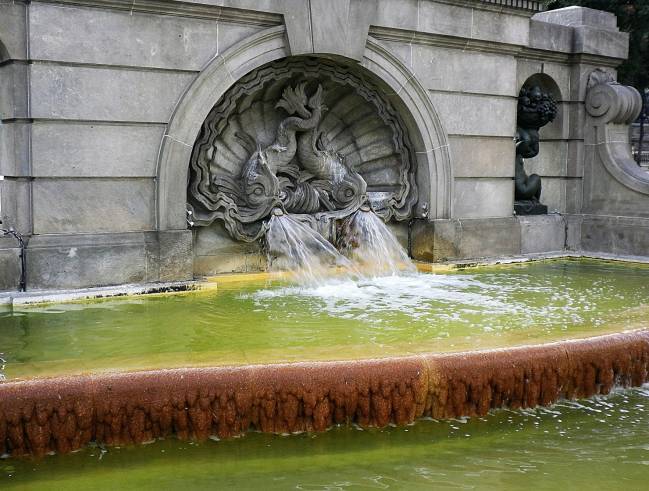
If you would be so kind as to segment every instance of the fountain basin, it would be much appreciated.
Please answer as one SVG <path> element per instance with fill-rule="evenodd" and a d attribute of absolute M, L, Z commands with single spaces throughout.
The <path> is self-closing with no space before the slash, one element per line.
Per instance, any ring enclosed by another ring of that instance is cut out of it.
<path fill-rule="evenodd" d="M 586 339 L 496 350 L 441 354 L 434 353 L 385 359 L 207 368 L 190 368 L 40 379 L 0 384 L 0 452 L 18 456 L 28 454 L 43 455 L 51 451 L 65 453 L 82 448 L 92 441 L 108 445 L 137 444 L 173 435 L 181 439 L 204 440 L 211 436 L 229 438 L 252 430 L 270 433 L 288 433 L 325 430 L 335 424 L 356 424 L 362 427 L 381 427 L 391 424 L 404 425 L 426 416 L 441 419 L 486 415 L 491 409 L 505 407 L 516 409 L 551 404 L 560 399 L 582 398 L 607 393 L 615 386 L 638 386 L 649 380 L 649 329 Z"/>
<path fill-rule="evenodd" d="M 596 261 L 561 260 L 451 271 L 446 274 L 380 278 L 306 288 L 283 283 L 240 284 L 223 282 L 217 291 L 19 308 L 0 317 L 0 344 L 7 362 L 3 372 L 8 380 L 0 384 L 0 451 L 13 455 L 63 453 L 82 448 L 90 442 L 111 445 L 142 443 L 170 435 L 185 439 L 225 438 L 251 431 L 282 433 L 324 430 L 335 424 L 356 424 L 362 427 L 408 424 L 421 417 L 446 418 L 481 415 L 496 407 L 527 408 L 572 398 L 603 394 L 618 386 L 636 386 L 646 382 L 649 365 L 649 331 L 646 301 L 649 287 L 647 266 Z"/>
<path fill-rule="evenodd" d="M 205 489 L 265 489 L 269 490 L 346 488 L 359 489 L 455 489 L 459 487 L 481 489 L 571 489 L 577 486 L 586 489 L 643 489 L 646 482 L 646 443 L 649 436 L 648 385 L 642 388 L 623 390 L 586 400 L 560 402 L 549 408 L 494 411 L 485 417 L 444 420 L 424 419 L 413 425 L 370 429 L 341 425 L 322 433 L 305 433 L 288 436 L 254 433 L 242 438 L 196 443 L 169 438 L 146 445 L 107 448 L 93 445 L 74 454 L 54 455 L 39 459 L 13 459 L 0 462 L 0 480 L 4 490 L 42 490 L 55 482 L 57 490 L 89 489 L 104 486 L 107 481 L 115 488 L 174 489 L 180 486 Z"/>

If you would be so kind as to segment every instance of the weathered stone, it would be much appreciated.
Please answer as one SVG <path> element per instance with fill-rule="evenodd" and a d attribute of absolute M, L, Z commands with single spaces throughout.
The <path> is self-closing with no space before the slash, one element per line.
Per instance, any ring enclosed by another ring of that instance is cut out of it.
<path fill-rule="evenodd" d="M 11 121 L 0 124 L 0 175 L 8 177 L 27 177 L 30 173 L 29 158 L 30 132 L 31 126 L 29 123 L 21 121 Z"/>
<path fill-rule="evenodd" d="M 168 122 L 178 99 L 195 75 L 190 73 L 168 72 L 141 70 L 130 70 L 119 68 L 95 68 L 75 66 L 63 66 L 47 64 L 31 64 L 32 118 L 74 119 L 101 121 Z"/>
<path fill-rule="evenodd" d="M 557 52 L 568 53 L 572 51 L 574 35 L 572 27 L 551 23 L 546 20 L 540 20 L 536 16 L 530 21 L 529 42 L 529 46 L 533 48 Z"/>
<path fill-rule="evenodd" d="M 286 23 L 287 33 L 291 54 L 296 55 L 317 53 L 343 56 L 360 61 L 363 55 L 370 24 L 374 18 L 377 10 L 376 2 L 369 0 L 339 0 L 335 2 L 324 0 L 312 0 L 301 4 L 286 4 L 284 18 Z"/>
<path fill-rule="evenodd" d="M 576 179 L 568 179 L 565 181 L 566 191 L 566 200 L 564 213 L 571 214 L 581 213 L 583 206 L 583 179 L 578 178 Z"/>
<path fill-rule="evenodd" d="M 225 229 L 222 222 L 217 221 L 209 226 L 196 228 L 193 230 L 194 242 L 194 252 L 196 255 L 217 256 L 220 254 L 235 254 L 260 253 L 260 244 L 257 242 L 244 242 L 233 240 Z"/>
<path fill-rule="evenodd" d="M 548 212 L 553 213 L 566 213 L 566 184 L 568 180 L 564 178 L 551 177 L 547 176 L 543 178 L 540 201 L 548 207 Z"/>
<path fill-rule="evenodd" d="M 616 16 L 612 13 L 585 7 L 573 6 L 569 7 L 541 12 L 534 15 L 533 19 L 569 27 L 585 26 L 599 27 L 599 28 L 615 30 L 617 27 L 617 21 Z"/>
<path fill-rule="evenodd" d="M 111 234 L 110 236 L 86 234 L 82 235 L 37 235 L 31 238 L 28 249 L 27 274 L 27 289 L 70 288 L 79 288 L 90 285 L 101 286 L 106 285 L 136 283 L 158 280 L 154 275 L 148 276 L 147 265 L 147 247 L 144 233 L 133 234 Z"/>
<path fill-rule="evenodd" d="M 26 15 L 27 7 L 24 3 L 12 2 L 2 2 L 0 5 L 0 62 L 6 59 L 27 59 L 27 54 L 26 37 L 25 33 L 26 29 Z"/>
<path fill-rule="evenodd" d="M 561 177 L 566 176 L 568 163 L 568 141 L 541 141 L 539 154 L 533 158 L 525 160 L 525 165 L 528 170 L 541 176 Z"/>
<path fill-rule="evenodd" d="M 20 118 L 28 118 L 28 80 L 29 66 L 23 62 L 10 62 L 0 66 L 0 120 Z"/>
<path fill-rule="evenodd" d="M 432 2 L 417 2 L 418 6 L 418 12 L 416 29 L 422 32 L 440 34 L 468 38 L 472 38 L 473 20 L 474 11 L 470 8 L 463 6 Z"/>
<path fill-rule="evenodd" d="M 390 230 L 394 235 L 397 240 L 402 247 L 407 251 L 409 246 L 409 228 L 407 223 L 399 222 L 388 222 L 387 225 Z"/>
<path fill-rule="evenodd" d="M 393 0 L 377 0 L 377 14 L 374 25 L 398 28 L 398 29 L 417 30 L 419 26 L 418 25 L 419 14 L 418 9 L 420 2 L 419 0 L 401 0 L 397 2 Z"/>
<path fill-rule="evenodd" d="M 34 232 L 38 234 L 117 232 L 152 230 L 155 226 L 153 205 L 154 183 L 152 179 L 95 180 L 57 179 L 36 179 L 33 184 L 33 198 Z"/>
<path fill-rule="evenodd" d="M 450 135 L 499 136 L 513 137 L 515 132 L 516 110 L 516 99 L 512 98 L 470 95 L 441 92 L 430 92 L 429 96 L 440 115 L 446 129 Z"/>
<path fill-rule="evenodd" d="M 27 283 L 28 289 L 67 288 L 79 288 L 91 285 L 99 286 L 134 283 L 165 281 L 171 278 L 175 280 L 187 280 L 192 279 L 191 232 L 186 230 L 161 232 L 97 234 L 35 235 L 30 239 L 28 247 L 28 268 Z"/>
<path fill-rule="evenodd" d="M 516 96 L 518 92 L 515 75 L 517 67 L 516 59 L 512 56 L 507 56 L 469 51 L 463 51 L 423 45 L 414 45 L 407 51 L 412 53 L 412 59 L 409 64 L 427 89 L 453 92 L 498 95 Z M 480 76 L 475 75 L 480 72 Z M 495 65 L 498 69 L 494 70 Z"/>
<path fill-rule="evenodd" d="M 566 226 L 565 230 L 566 238 L 565 246 L 567 251 L 582 251 L 581 240 L 581 232 L 583 217 L 580 215 L 569 215 L 567 214 L 563 216 Z"/>
<path fill-rule="evenodd" d="M 451 260 L 510 256 L 521 255 L 521 239 L 520 224 L 515 217 L 510 218 L 437 220 L 433 221 L 417 220 L 413 222 L 411 242 L 412 246 L 412 257 L 420 260 L 437 262 Z"/>
<path fill-rule="evenodd" d="M 629 34 L 625 32 L 610 31 L 586 26 L 575 28 L 575 39 L 573 48 L 575 52 L 620 59 L 626 59 L 628 55 Z"/>
<path fill-rule="evenodd" d="M 68 7 L 62 8 L 58 5 L 34 3 L 30 10 L 30 52 L 33 59 L 68 62 L 191 70 L 200 70 L 207 61 L 217 54 L 217 33 L 219 29 L 227 30 L 229 26 L 219 26 L 216 21 L 173 16 L 162 16 L 121 11 Z"/>
<path fill-rule="evenodd" d="M 20 261 L 20 250 L 18 246 L 18 242 L 14 239 L 10 237 L 0 237 L 0 273 L 0 291 L 13 290 L 18 290 L 20 281 L 21 268 Z M 0 228 L 5 228 L 1 224 Z"/>
<path fill-rule="evenodd" d="M 584 142 L 580 140 L 570 140 L 567 142 L 568 148 L 566 177 L 578 177 L 583 178 L 584 172 Z"/>
<path fill-rule="evenodd" d="M 454 216 L 458 218 L 509 217 L 513 212 L 513 181 L 509 179 L 482 178 L 474 179 L 463 178 L 455 180 L 454 199 Z"/>
<path fill-rule="evenodd" d="M 156 281 L 180 281 L 193 279 L 192 234 L 190 230 L 181 230 L 177 231 L 162 231 L 152 234 L 153 251 L 148 254 L 149 260 L 158 271 Z"/>
<path fill-rule="evenodd" d="M 263 270 L 265 266 L 263 262 L 261 254 L 234 254 L 224 253 L 216 256 L 211 256 L 195 255 L 193 263 L 194 267 L 194 276 L 198 278 L 211 276 L 224 273 L 258 272 Z"/>
<path fill-rule="evenodd" d="M 449 140 L 455 177 L 508 177 L 513 178 L 515 168 L 512 164 L 515 154 L 515 145 L 512 138 L 500 137 L 485 137 L 451 136 Z"/>
<path fill-rule="evenodd" d="M 583 213 L 614 216 L 649 217 L 649 174 L 637 165 L 631 154 L 629 142 L 629 125 L 638 115 L 641 107 L 642 99 L 636 89 L 615 83 L 609 74 L 601 70 L 594 70 L 589 78 L 589 87 L 585 103 L 585 109 L 587 113 L 585 137 L 585 153 L 584 158 L 587 163 L 584 175 L 583 194 L 584 198 Z"/>
<path fill-rule="evenodd" d="M 571 27 L 573 31 L 573 37 L 571 49 L 572 53 L 585 53 L 621 59 L 627 58 L 629 34 L 618 31 L 616 17 L 612 13 L 581 7 L 568 7 L 561 9 L 539 13 L 534 16 L 534 20 Z"/>
<path fill-rule="evenodd" d="M 626 256 L 639 256 L 646 257 L 649 250 L 649 219 L 641 217 L 623 217 L 583 215 L 581 229 L 581 249 L 584 251 Z"/>
<path fill-rule="evenodd" d="M 24 235 L 30 234 L 32 229 L 31 200 L 31 181 L 27 178 L 15 178 L 7 177 L 0 181 L 0 217 L 3 223 L 1 228 L 7 228 L 12 227 L 20 233 Z"/>
<path fill-rule="evenodd" d="M 517 217 L 520 223 L 521 231 L 521 254 L 534 254 L 556 252 L 561 252 L 565 250 L 566 238 L 566 223 L 564 218 L 559 215 L 539 215 L 535 216 L 525 216 Z"/>
<path fill-rule="evenodd" d="M 32 171 L 34 177 L 155 177 L 157 158 L 164 129 L 162 125 L 142 125 L 85 123 L 87 124 L 38 122 L 32 125 Z"/>
<path fill-rule="evenodd" d="M 217 25 L 218 35 L 218 55 L 226 51 L 231 47 L 262 30 L 262 28 L 258 26 L 252 26 L 219 22 Z"/>
<path fill-rule="evenodd" d="M 529 38 L 529 18 L 517 15 L 509 15 L 505 13 L 483 10 L 475 8 L 472 13 L 472 24 L 470 37 L 474 38 L 519 45 L 527 45 Z"/>

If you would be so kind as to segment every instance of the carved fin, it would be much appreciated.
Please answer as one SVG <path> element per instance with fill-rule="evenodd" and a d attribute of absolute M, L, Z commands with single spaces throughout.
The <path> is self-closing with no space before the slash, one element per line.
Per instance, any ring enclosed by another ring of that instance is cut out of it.
<path fill-rule="evenodd" d="M 306 82 L 302 82 L 294 88 L 287 86 L 282 93 L 282 97 L 275 107 L 285 109 L 290 116 L 296 112 L 297 112 L 302 116 L 307 112 L 305 106 L 307 99 L 305 91 L 306 86 Z"/>
<path fill-rule="evenodd" d="M 323 90 L 322 85 L 318 85 L 318 87 L 315 93 L 313 94 L 309 100 L 309 104 L 308 104 L 310 108 L 314 109 L 322 106 L 322 104 Z"/>

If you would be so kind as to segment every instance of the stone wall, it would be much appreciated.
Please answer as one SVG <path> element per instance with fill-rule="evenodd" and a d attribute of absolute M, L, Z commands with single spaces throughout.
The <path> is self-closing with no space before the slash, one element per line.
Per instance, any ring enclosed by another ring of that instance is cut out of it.
<path fill-rule="evenodd" d="M 413 255 L 432 260 L 563 250 L 569 241 L 566 235 L 583 206 L 585 101 L 587 77 L 596 67 L 613 73 L 626 54 L 628 35 L 618 32 L 613 15 L 579 8 L 540 13 L 473 0 L 215 0 L 181 2 L 174 0 L 83 0 L 0 4 L 0 176 L 1 218 L 29 238 L 27 288 L 61 288 L 166 280 L 187 280 L 197 275 L 264 268 L 257 248 L 229 241 L 219 224 L 195 232 L 189 229 L 185 215 L 187 168 L 191 151 L 202 121 L 223 92 L 244 74 L 270 61 L 293 55 L 315 55 L 358 65 L 378 80 L 406 120 L 417 156 L 420 202 L 417 208 Z M 563 217 L 521 218 L 513 216 L 514 137 L 518 91 L 527 78 L 541 74 L 560 99 L 559 119 L 542 130 L 542 153 L 528 165 L 543 177 L 542 201 Z M 0 238 L 0 291 L 16 288 L 19 253 L 11 240 Z M 600 208 L 593 215 L 608 214 Z"/>

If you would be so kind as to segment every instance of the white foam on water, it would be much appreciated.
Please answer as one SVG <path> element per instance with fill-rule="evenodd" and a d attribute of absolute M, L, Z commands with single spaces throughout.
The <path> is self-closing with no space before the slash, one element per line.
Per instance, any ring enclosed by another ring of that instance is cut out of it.
<path fill-rule="evenodd" d="M 408 274 L 384 276 L 357 280 L 345 279 L 332 279 L 325 283 L 312 286 L 296 285 L 258 291 L 244 296 L 253 299 L 258 307 L 271 308 L 274 303 L 291 298 L 300 299 L 312 305 L 313 308 L 338 318 L 368 318 L 378 314 L 400 312 L 413 318 L 427 317 L 431 315 L 431 307 L 434 303 L 437 307 L 435 315 L 441 318 L 458 319 L 467 313 L 506 313 L 518 310 L 523 306 L 499 300 L 494 292 L 494 286 L 485 284 L 469 275 L 441 275 L 412 273 Z"/>

